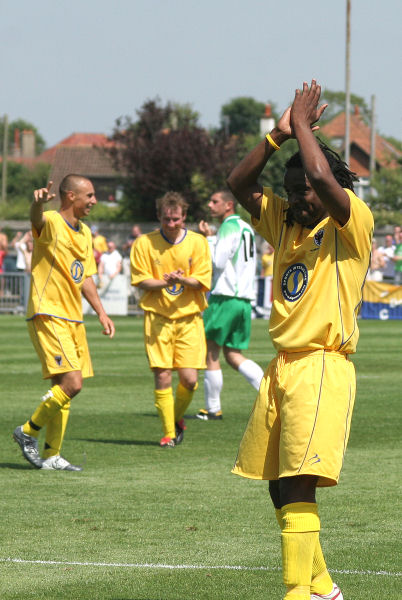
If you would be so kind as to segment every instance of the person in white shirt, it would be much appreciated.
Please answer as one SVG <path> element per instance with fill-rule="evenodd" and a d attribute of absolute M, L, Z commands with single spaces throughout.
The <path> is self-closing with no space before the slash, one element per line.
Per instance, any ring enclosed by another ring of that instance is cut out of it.
<path fill-rule="evenodd" d="M 393 279 L 395 272 L 394 268 L 395 264 L 393 259 L 395 252 L 395 245 L 393 237 L 391 234 L 387 234 L 385 237 L 384 245 L 379 247 L 378 250 L 384 257 L 385 265 L 382 270 L 383 278 L 388 279 Z"/>
<path fill-rule="evenodd" d="M 122 256 L 117 249 L 114 241 L 107 241 L 108 251 L 101 255 L 100 260 L 98 267 L 99 286 L 103 288 L 103 281 L 106 277 L 109 282 L 112 279 L 121 272 L 122 268 Z"/>
<path fill-rule="evenodd" d="M 31 266 L 32 246 L 33 244 L 32 239 L 32 235 L 31 231 L 27 231 L 23 236 L 21 232 L 18 232 L 12 242 L 12 246 L 16 249 L 16 270 L 20 272 L 30 272 Z"/>
<path fill-rule="evenodd" d="M 235 213 L 236 201 L 233 195 L 228 190 L 219 190 L 212 195 L 208 205 L 212 217 L 221 222 L 215 240 L 211 237 L 213 233 L 212 227 L 204 221 L 200 222 L 199 229 L 210 241 L 213 269 L 213 281 L 210 295 L 208 299 L 209 305 L 203 314 L 207 344 L 207 369 L 204 376 L 204 386 L 205 408 L 200 410 L 196 416 L 202 420 L 222 419 L 220 395 L 223 385 L 222 369 L 218 358 L 222 348 L 227 363 L 241 374 L 257 391 L 264 373 L 260 366 L 243 355 L 242 351 L 248 348 L 251 330 L 251 303 L 255 298 L 256 256 L 255 236 L 252 227 Z"/>

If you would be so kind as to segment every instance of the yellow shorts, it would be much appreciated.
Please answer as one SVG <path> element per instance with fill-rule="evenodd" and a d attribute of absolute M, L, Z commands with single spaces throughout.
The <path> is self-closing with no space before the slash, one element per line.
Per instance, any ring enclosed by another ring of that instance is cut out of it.
<path fill-rule="evenodd" d="M 144 335 L 146 351 L 151 368 L 175 369 L 186 368 L 202 369 L 206 368 L 206 345 L 203 321 L 200 314 L 195 314 L 172 320 L 152 312 L 145 312 L 144 325 Z"/>
<path fill-rule="evenodd" d="M 84 324 L 44 315 L 40 315 L 28 321 L 28 329 L 31 340 L 42 364 L 43 379 L 51 378 L 60 374 L 73 371 L 81 371 L 83 378 L 94 376 L 87 342 L 86 333 Z"/>
<path fill-rule="evenodd" d="M 333 486 L 338 482 L 349 435 L 356 388 L 354 365 L 345 354 L 329 351 L 319 350 L 314 352 L 281 353 L 270 363 L 266 371 L 244 435 L 240 445 L 239 452 L 232 472 L 248 478 L 274 480 L 283 477 L 309 474 L 318 476 L 318 486 Z"/>

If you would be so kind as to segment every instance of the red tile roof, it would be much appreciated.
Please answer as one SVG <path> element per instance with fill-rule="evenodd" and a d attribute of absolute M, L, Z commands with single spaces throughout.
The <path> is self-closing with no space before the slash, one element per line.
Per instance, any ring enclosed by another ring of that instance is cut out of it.
<path fill-rule="evenodd" d="M 58 190 L 59 185 L 64 176 L 68 174 L 73 173 L 91 178 L 113 179 L 119 177 L 120 173 L 116 171 L 108 154 L 101 148 L 97 148 L 93 146 L 68 146 L 60 145 L 56 148 L 56 152 L 52 164 L 49 178 L 53 183 L 53 189 Z"/>
<path fill-rule="evenodd" d="M 350 168 L 360 176 L 369 176 L 369 163 L 371 140 L 371 129 L 363 120 L 356 108 L 355 113 L 350 115 L 350 140 L 351 144 L 350 161 Z M 376 134 L 375 139 L 375 154 L 377 164 L 382 167 L 396 167 L 398 159 L 402 158 L 402 153 L 380 135 Z M 320 132 L 330 139 L 339 138 L 344 139 L 345 133 L 345 113 L 343 112 L 335 116 L 332 120 L 321 127 Z"/>
<path fill-rule="evenodd" d="M 105 146 L 111 145 L 106 135 L 101 133 L 74 133 L 59 142 L 59 143 L 46 150 L 40 155 L 36 159 L 37 162 L 47 162 L 52 163 L 55 157 L 58 147 L 82 147 Z"/>

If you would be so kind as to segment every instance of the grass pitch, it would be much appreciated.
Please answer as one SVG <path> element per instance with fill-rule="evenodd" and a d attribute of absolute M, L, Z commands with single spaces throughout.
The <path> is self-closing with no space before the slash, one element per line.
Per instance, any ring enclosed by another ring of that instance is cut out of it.
<path fill-rule="evenodd" d="M 159 449 L 160 425 L 153 404 L 153 381 L 143 350 L 141 318 L 116 318 L 117 334 L 113 341 L 102 336 L 96 318 L 86 319 L 95 372 L 73 404 L 62 454 L 75 464 L 87 459 L 83 473 L 43 472 L 30 468 L 11 438 L 12 430 L 28 418 L 47 388 L 29 340 L 23 317 L 0 315 L 2 425 L 0 429 L 2 454 L 0 584 L 0 599 L 65 600 L 280 600 L 283 596 L 280 567 L 280 537 L 265 483 L 249 481 L 229 474 L 255 395 L 244 379 L 223 364 L 224 378 L 223 406 L 224 420 L 210 423 L 188 418 L 184 444 L 172 450 Z M 321 538 L 328 565 L 346 600 L 395 600 L 400 598 L 401 576 L 398 558 L 400 539 L 397 504 L 400 464 L 398 416 L 402 385 L 400 357 L 402 326 L 400 322 L 360 321 L 361 339 L 354 360 L 357 369 L 358 389 L 350 442 L 339 487 L 318 491 L 322 529 Z M 248 355 L 264 367 L 275 353 L 267 336 L 267 321 L 253 321 L 252 343 Z M 203 404 L 202 381 L 188 414 L 195 414 Z"/>

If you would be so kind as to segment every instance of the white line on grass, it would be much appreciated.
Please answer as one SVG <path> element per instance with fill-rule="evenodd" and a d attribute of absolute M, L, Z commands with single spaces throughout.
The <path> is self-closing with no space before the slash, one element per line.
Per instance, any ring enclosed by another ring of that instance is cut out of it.
<path fill-rule="evenodd" d="M 94 562 L 82 562 L 74 561 L 70 562 L 64 561 L 26 560 L 24 559 L 10 558 L 0 558 L 0 562 L 5 562 L 25 564 L 57 565 L 62 566 L 79 566 L 102 567 L 131 568 L 138 568 L 178 570 L 227 570 L 250 571 L 281 571 L 281 567 L 252 567 L 237 565 L 175 565 L 147 563 L 116 563 Z M 402 573 L 397 572 L 362 570 L 348 570 L 330 569 L 331 573 L 343 574 L 366 575 L 380 575 L 390 577 L 400 577 Z"/>

